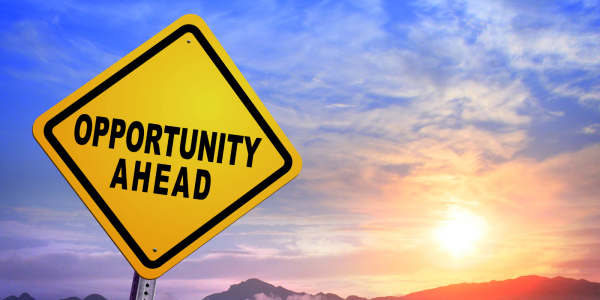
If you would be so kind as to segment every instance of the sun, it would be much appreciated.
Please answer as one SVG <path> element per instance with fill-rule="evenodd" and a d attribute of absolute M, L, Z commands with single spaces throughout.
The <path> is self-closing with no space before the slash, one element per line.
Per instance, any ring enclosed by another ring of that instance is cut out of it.
<path fill-rule="evenodd" d="M 462 211 L 452 211 L 446 220 L 441 222 L 441 226 L 436 229 L 436 237 L 443 248 L 451 253 L 455 257 L 461 257 L 473 251 L 476 243 L 483 235 L 484 231 L 485 223 L 483 219 L 471 213 Z"/>

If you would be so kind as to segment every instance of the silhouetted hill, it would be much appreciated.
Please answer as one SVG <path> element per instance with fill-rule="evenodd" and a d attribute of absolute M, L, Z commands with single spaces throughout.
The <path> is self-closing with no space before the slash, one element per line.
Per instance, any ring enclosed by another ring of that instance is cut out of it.
<path fill-rule="evenodd" d="M 10 296 L 4 299 L 5 300 L 36 300 L 27 293 L 23 293 L 18 297 L 14 296 Z"/>
<path fill-rule="evenodd" d="M 89 295 L 82 300 L 107 300 L 106 298 L 98 294 L 91 294 Z"/>
<path fill-rule="evenodd" d="M 316 296 L 320 300 L 345 300 L 337 295 L 329 293 L 320 293 L 315 296 L 304 293 L 300 293 L 288 290 L 280 286 L 275 287 L 275 286 L 257 279 L 251 279 L 231 286 L 227 291 L 210 295 L 202 300 L 254 300 L 256 294 L 263 294 L 268 297 L 275 300 L 278 298 L 282 300 L 286 300 L 291 296 L 297 296 L 299 297 L 307 295 L 314 297 Z M 361 298 L 357 297 L 357 299 L 351 299 L 354 300 L 368 300 L 365 298 Z M 301 299 L 304 300 L 311 300 L 309 299 Z"/>
<path fill-rule="evenodd" d="M 494 281 L 483 283 L 461 283 L 413 293 L 401 297 L 402 300 L 435 300 L 439 299 L 452 300 L 478 299 L 484 300 L 585 300 L 600 299 L 600 283 L 591 282 L 584 280 L 578 280 L 560 277 L 550 278 L 535 276 L 524 276 L 519 278 L 500 281 Z"/>
<path fill-rule="evenodd" d="M 373 298 L 370 300 L 396 300 L 405 299 L 400 296 L 386 296 L 384 297 L 379 297 Z"/>
<path fill-rule="evenodd" d="M 321 300 L 344 300 L 344 299 L 337 295 L 332 293 L 323 294 L 325 293 L 323 293 L 319 293 L 314 296 L 320 297 Z"/>
<path fill-rule="evenodd" d="M 352 296 L 349 296 L 345 299 L 348 300 L 369 300 L 366 298 L 361 297 L 354 295 L 350 295 Z"/>
<path fill-rule="evenodd" d="M 10 296 L 4 299 L 5 300 L 36 300 L 36 299 L 32 297 L 27 293 L 23 293 L 18 297 L 14 296 Z M 92 294 L 82 299 L 85 300 L 108 300 L 102 296 L 98 294 Z M 69 298 L 61 299 L 62 300 L 83 300 L 77 297 L 67 297 Z"/>
<path fill-rule="evenodd" d="M 261 293 L 271 298 L 279 297 L 280 299 L 285 300 L 292 295 L 296 295 L 301 296 L 306 294 L 304 293 L 297 293 L 286 289 L 280 286 L 276 287 L 275 286 L 257 279 L 249 279 L 238 284 L 232 285 L 227 291 L 210 295 L 204 298 L 204 300 L 239 300 L 254 299 L 254 295 L 261 294 Z"/>

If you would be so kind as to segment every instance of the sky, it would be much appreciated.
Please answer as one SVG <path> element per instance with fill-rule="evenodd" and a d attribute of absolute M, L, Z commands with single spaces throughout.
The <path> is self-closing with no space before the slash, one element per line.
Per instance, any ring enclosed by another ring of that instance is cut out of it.
<path fill-rule="evenodd" d="M 181 16 L 192 13 L 202 17 L 303 158 L 303 168 L 299 176 L 157 280 L 157 299 L 176 300 L 200 299 L 252 277 L 299 292 L 321 292 L 368 297 L 398 295 L 455 283 L 503 280 L 525 275 L 560 276 L 600 282 L 600 7 L 596 1 L 391 1 L 190 1 L 19 1 L 0 1 L 0 233 L 0 298 L 27 292 L 39 300 L 50 300 L 99 293 L 111 300 L 128 299 L 133 270 L 32 136 L 33 120 Z"/>

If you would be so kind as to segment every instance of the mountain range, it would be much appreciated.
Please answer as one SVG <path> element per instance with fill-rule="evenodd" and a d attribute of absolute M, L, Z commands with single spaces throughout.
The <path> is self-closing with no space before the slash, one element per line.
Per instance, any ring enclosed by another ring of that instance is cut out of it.
<path fill-rule="evenodd" d="M 460 283 L 421 291 L 401 296 L 378 297 L 369 300 L 584 300 L 600 299 L 600 283 L 561 277 L 550 278 L 532 275 L 501 281 L 495 281 L 480 283 Z M 233 285 L 226 291 L 207 296 L 202 300 L 318 300 L 367 300 L 369 299 L 353 295 L 345 298 L 331 293 L 320 293 L 313 295 L 291 291 L 280 286 L 275 286 L 257 279 L 251 279 Z"/>
<path fill-rule="evenodd" d="M 62 300 L 108 300 L 102 296 L 98 294 L 91 294 L 86 297 L 82 299 L 81 299 L 77 297 L 70 297 L 63 299 L 59 299 Z M 23 293 L 18 297 L 14 296 L 10 296 L 3 299 L 4 300 L 37 300 L 31 296 L 27 293 Z"/>
<path fill-rule="evenodd" d="M 507 280 L 478 283 L 460 283 L 421 291 L 401 296 L 376 297 L 371 300 L 600 300 L 600 283 L 561 277 L 550 278 L 532 275 Z M 207 296 L 202 300 L 370 300 L 365 298 L 353 295 L 343 298 L 333 293 L 319 293 L 315 295 L 300 292 L 295 292 L 282 287 L 273 285 L 258 279 L 249 279 L 238 284 L 234 284 L 226 291 Z M 60 300 L 108 300 L 99 294 L 92 294 L 82 299 L 75 297 L 66 298 Z M 20 297 L 10 296 L 3 300 L 36 300 L 27 293 L 23 293 Z"/>

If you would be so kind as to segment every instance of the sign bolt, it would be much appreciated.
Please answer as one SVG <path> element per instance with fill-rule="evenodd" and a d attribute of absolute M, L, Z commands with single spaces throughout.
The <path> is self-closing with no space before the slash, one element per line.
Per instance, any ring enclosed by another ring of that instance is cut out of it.
<path fill-rule="evenodd" d="M 153 251 L 156 252 L 157 252 L 157 248 L 154 248 Z"/>
<path fill-rule="evenodd" d="M 191 43 L 191 40 L 187 40 L 187 43 Z"/>

